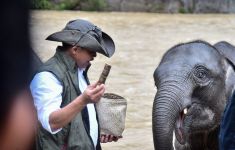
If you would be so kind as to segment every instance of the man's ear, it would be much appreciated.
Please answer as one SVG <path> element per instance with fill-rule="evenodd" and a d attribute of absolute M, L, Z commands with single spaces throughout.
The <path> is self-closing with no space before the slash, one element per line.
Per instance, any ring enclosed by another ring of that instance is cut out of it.
<path fill-rule="evenodd" d="M 79 51 L 77 46 L 73 46 L 72 48 L 71 46 L 71 52 L 73 55 L 77 55 L 75 54 Z"/>

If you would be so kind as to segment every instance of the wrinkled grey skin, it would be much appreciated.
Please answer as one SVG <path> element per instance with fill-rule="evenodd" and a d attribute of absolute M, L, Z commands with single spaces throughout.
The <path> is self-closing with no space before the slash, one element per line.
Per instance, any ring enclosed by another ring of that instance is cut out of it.
<path fill-rule="evenodd" d="M 195 41 L 178 45 L 170 49 L 163 57 L 159 65 L 154 72 L 154 78 L 157 91 L 153 105 L 152 119 L 153 123 L 153 132 L 154 146 L 156 150 L 173 150 L 172 140 L 174 131 L 176 136 L 175 147 L 178 150 L 184 150 L 188 149 L 195 150 L 218 150 L 218 131 L 221 118 L 226 102 L 226 101 L 231 94 L 235 77 L 233 61 L 228 58 L 224 57 L 226 53 L 225 46 L 229 49 L 227 44 L 216 48 L 208 43 L 201 41 Z M 186 108 L 188 109 L 185 115 L 183 110 Z"/>

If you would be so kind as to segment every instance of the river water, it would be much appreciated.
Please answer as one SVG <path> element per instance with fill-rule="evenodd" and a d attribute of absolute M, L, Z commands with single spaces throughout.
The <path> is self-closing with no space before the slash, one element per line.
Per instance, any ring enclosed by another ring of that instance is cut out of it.
<path fill-rule="evenodd" d="M 106 82 L 106 91 L 118 94 L 126 98 L 128 102 L 126 121 L 126 126 L 122 139 L 115 143 L 101 144 L 104 150 L 153 150 L 152 129 L 152 105 L 156 90 L 153 78 L 153 73 L 161 59 L 162 55 L 171 47 L 179 43 L 200 39 L 208 42 L 214 44 L 219 41 L 228 41 L 235 45 L 235 15 L 217 14 L 198 15 L 168 14 L 140 13 L 135 13 L 107 12 L 103 13 L 91 12 L 69 11 L 32 11 L 30 24 L 32 47 L 44 62 L 54 54 L 56 46 L 60 43 L 43 40 L 50 34 L 62 29 L 69 20 L 80 18 L 89 20 L 100 27 L 112 37 L 116 45 L 116 51 L 114 55 L 111 59 L 105 58 L 104 56 L 98 55 L 92 64 L 89 74 L 91 82 L 97 81 L 105 63 L 111 64 L 112 68 L 109 76 Z"/>

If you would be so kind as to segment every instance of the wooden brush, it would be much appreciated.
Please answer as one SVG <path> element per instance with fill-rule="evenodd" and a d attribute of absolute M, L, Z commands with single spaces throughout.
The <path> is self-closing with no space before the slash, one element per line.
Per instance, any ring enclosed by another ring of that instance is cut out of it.
<path fill-rule="evenodd" d="M 102 72 L 98 81 L 98 84 L 105 84 L 106 79 L 110 71 L 111 67 L 111 65 L 105 64 L 104 68 Z"/>

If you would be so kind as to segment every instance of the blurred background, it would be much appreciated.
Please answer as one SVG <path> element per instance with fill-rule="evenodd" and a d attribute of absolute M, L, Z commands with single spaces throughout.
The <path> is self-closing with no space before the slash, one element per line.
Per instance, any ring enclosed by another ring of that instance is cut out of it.
<path fill-rule="evenodd" d="M 71 10 L 96 11 L 109 11 L 142 12 L 147 12 L 170 13 L 235 13 L 235 1 L 233 0 L 176 0 L 32 0 L 32 4 L 31 8 L 36 9 L 49 9 L 66 10 L 64 9 Z"/>
<path fill-rule="evenodd" d="M 235 46 L 235 13 L 235 0 L 230 0 L 155 0 L 33 0 L 31 5 L 30 16 L 30 22 L 31 40 L 33 49 L 39 56 L 44 61 L 54 55 L 56 46 L 62 44 L 56 42 L 46 41 L 45 38 L 52 33 L 61 30 L 69 20 L 80 18 L 89 20 L 98 26 L 112 37 L 116 45 L 116 51 L 111 60 L 100 55 L 95 59 L 88 74 L 92 83 L 97 81 L 105 63 L 113 65 L 106 83 L 106 91 L 118 94 L 126 98 L 128 103 L 126 122 L 126 128 L 123 134 L 123 138 L 116 143 L 102 144 L 103 150 L 118 150 L 122 149 L 129 150 L 153 150 L 152 129 L 152 105 L 156 90 L 153 79 L 153 73 L 160 61 L 163 54 L 170 48 L 177 44 L 200 39 L 208 42 L 214 44 L 219 41 L 227 41 Z"/>

